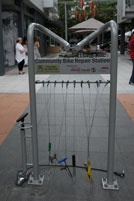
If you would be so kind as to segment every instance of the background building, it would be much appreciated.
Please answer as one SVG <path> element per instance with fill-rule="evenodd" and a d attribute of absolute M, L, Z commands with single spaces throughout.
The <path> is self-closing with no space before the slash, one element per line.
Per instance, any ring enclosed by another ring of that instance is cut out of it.
<path fill-rule="evenodd" d="M 15 46 L 17 37 L 22 37 L 22 38 L 27 35 L 27 29 L 29 24 L 33 22 L 39 23 L 45 26 L 50 28 L 56 26 L 60 26 L 60 24 L 58 21 L 59 16 L 58 15 L 57 0 L 48 0 L 50 1 L 44 0 L 0 0 L 0 38 L 2 39 L 0 42 L 0 75 L 4 75 L 6 66 L 14 66 L 15 64 Z M 45 55 L 46 46 L 48 42 L 49 39 L 40 33 L 34 33 L 39 35 L 38 36 L 40 41 L 41 48 L 40 46 L 41 55 Z M 47 4 L 49 1 L 49 5 Z"/>

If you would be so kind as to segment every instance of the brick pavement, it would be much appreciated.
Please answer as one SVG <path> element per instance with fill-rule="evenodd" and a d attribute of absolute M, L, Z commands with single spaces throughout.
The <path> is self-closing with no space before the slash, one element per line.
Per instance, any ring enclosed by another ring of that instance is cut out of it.
<path fill-rule="evenodd" d="M 28 105 L 29 103 L 29 95 L 27 94 L 0 94 L 0 120 L 1 124 L 0 129 L 0 145 L 8 135 L 8 134 L 11 130 L 16 122 L 16 119 L 21 115 Z"/>

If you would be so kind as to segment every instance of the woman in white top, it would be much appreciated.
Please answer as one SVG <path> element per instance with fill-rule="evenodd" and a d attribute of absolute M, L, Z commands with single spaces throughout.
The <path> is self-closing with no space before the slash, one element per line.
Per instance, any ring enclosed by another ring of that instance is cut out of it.
<path fill-rule="evenodd" d="M 17 40 L 16 47 L 16 60 L 18 64 L 19 75 L 20 74 L 24 74 L 23 70 L 25 55 L 25 49 L 22 45 L 22 38 L 19 37 Z"/>

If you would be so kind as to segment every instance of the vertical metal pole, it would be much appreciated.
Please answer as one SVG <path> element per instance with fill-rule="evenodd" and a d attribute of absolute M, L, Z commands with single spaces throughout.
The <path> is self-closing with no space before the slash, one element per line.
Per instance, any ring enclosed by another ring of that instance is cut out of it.
<path fill-rule="evenodd" d="M 123 56 L 125 52 L 125 24 L 121 24 L 120 26 L 121 34 L 120 47 L 120 52 Z"/>
<path fill-rule="evenodd" d="M 29 63 L 29 69 L 28 67 L 29 73 L 29 86 L 30 104 L 31 122 L 31 126 L 32 126 L 31 130 L 32 136 L 32 148 L 33 164 L 33 168 L 34 176 L 30 175 L 29 184 L 31 184 L 42 185 L 43 183 L 44 176 L 43 175 L 39 175 L 39 165 L 38 148 L 38 144 L 37 125 L 37 116 L 36 101 L 35 82 L 35 71 L 34 52 L 34 30 L 37 30 L 42 32 L 50 37 L 61 44 L 62 45 L 64 45 L 64 48 L 68 51 L 70 48 L 69 43 L 68 43 L 60 37 L 46 28 L 39 24 L 33 23 L 29 25 L 28 30 L 27 37 L 28 41 L 28 45 Z"/>
<path fill-rule="evenodd" d="M 84 39 L 80 42 L 77 45 L 75 49 L 78 51 L 88 42 L 92 40 L 102 33 L 109 27 L 111 28 L 111 56 L 110 75 L 110 91 L 109 116 L 109 123 L 108 150 L 107 169 L 108 173 L 107 174 L 107 178 L 102 178 L 102 180 L 103 188 L 106 189 L 118 190 L 119 188 L 117 181 L 113 179 L 114 165 L 114 155 L 115 139 L 116 111 L 116 103 L 117 83 L 117 62 L 118 54 L 117 50 L 118 40 L 118 33 L 117 24 L 112 20 L 104 25 L 99 29 L 95 32 L 91 34 Z"/>
<path fill-rule="evenodd" d="M 27 161 L 26 146 L 25 131 L 25 129 L 23 129 L 24 125 L 24 123 L 22 123 L 21 126 L 21 134 L 20 132 L 21 136 L 21 150 L 22 154 L 21 152 L 22 156 L 22 161 L 23 171 L 26 172 L 27 170 Z"/>
<path fill-rule="evenodd" d="M 39 180 L 39 166 L 38 149 L 38 144 L 37 127 L 37 117 L 36 104 L 35 81 L 35 72 L 34 55 L 34 41 L 33 43 L 34 37 L 34 26 L 32 23 L 28 28 L 28 33 L 27 37 L 28 41 L 28 46 L 29 62 L 29 66 L 28 71 L 29 69 L 29 86 L 30 104 L 31 121 L 32 125 L 31 131 L 32 135 L 32 150 L 33 162 L 34 180 Z"/>
<path fill-rule="evenodd" d="M 67 28 L 68 30 L 67 23 L 67 5 L 65 1 L 65 40 L 68 41 L 68 31 Z"/>
<path fill-rule="evenodd" d="M 110 83 L 111 81 L 110 88 L 110 103 L 109 120 L 109 129 L 108 146 L 108 165 L 107 169 L 108 169 L 107 179 L 107 183 L 110 185 L 114 184 L 113 183 L 114 162 L 114 154 L 115 136 L 115 132 L 116 114 L 116 102 L 117 84 L 117 54 L 118 56 L 117 47 L 118 41 L 117 36 L 118 38 L 117 30 L 117 26 L 115 22 L 112 22 L 111 25 L 111 64 L 110 71 L 111 69 L 110 76 Z"/>
<path fill-rule="evenodd" d="M 3 32 L 2 25 L 2 0 L 0 0 L 0 76 L 4 75 L 5 74 L 4 63 L 4 58 L 3 49 L 4 51 L 3 44 L 3 34 L 2 30 Z"/>

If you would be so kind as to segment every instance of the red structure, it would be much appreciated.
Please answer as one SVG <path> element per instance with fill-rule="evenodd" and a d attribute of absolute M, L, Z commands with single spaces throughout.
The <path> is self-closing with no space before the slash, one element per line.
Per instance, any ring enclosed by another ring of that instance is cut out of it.
<path fill-rule="evenodd" d="M 80 22 L 82 19 L 82 14 L 80 12 L 79 16 Z"/>
<path fill-rule="evenodd" d="M 81 8 L 83 8 L 84 4 L 84 0 L 81 0 Z"/>
<path fill-rule="evenodd" d="M 90 11 L 93 12 L 93 0 L 91 0 L 90 7 Z"/>
<path fill-rule="evenodd" d="M 76 11 L 75 16 L 76 20 L 77 19 L 79 18 L 79 14 L 78 11 Z"/>
<path fill-rule="evenodd" d="M 84 17 L 86 20 L 87 16 L 87 12 L 88 11 L 84 10 Z"/>

